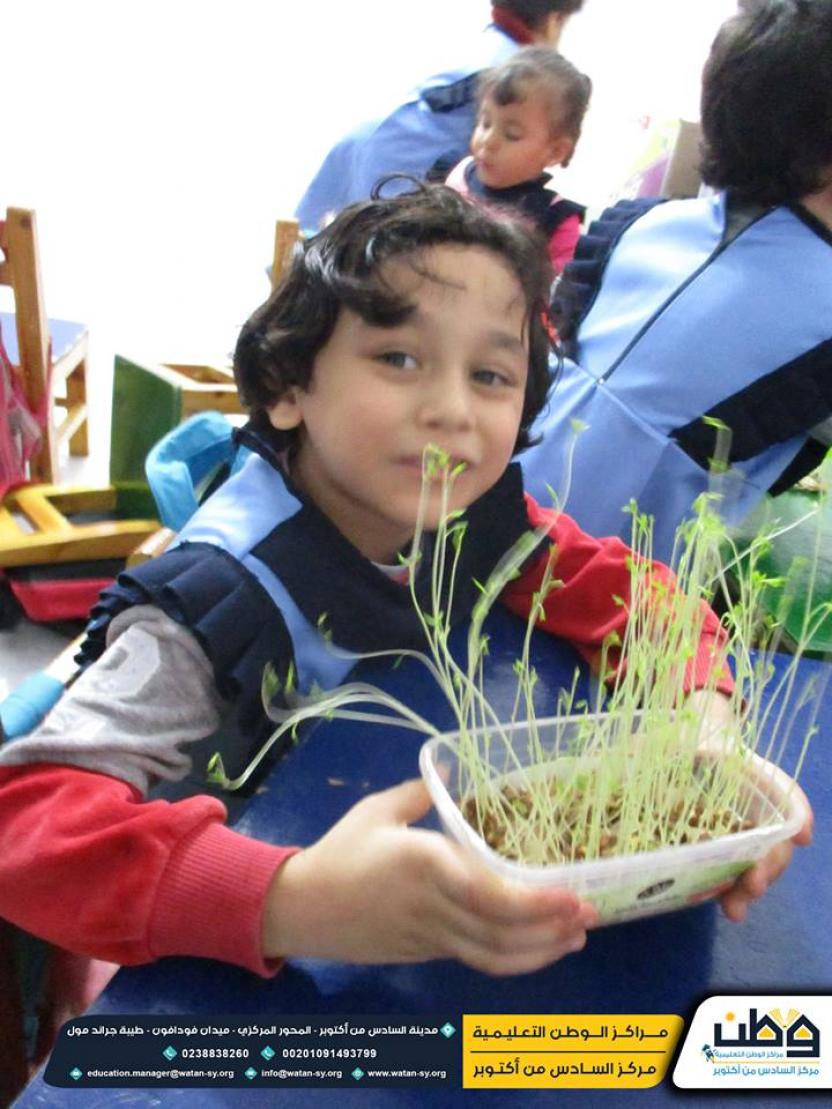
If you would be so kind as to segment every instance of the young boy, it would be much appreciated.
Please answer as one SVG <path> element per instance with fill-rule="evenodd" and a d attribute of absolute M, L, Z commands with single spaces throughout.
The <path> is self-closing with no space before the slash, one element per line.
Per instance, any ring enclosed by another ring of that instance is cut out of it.
<path fill-rule="evenodd" d="M 546 520 L 561 580 L 542 626 L 569 638 L 590 661 L 626 617 L 613 595 L 627 596 L 627 550 L 618 540 L 592 540 L 566 518 L 525 499 L 511 455 L 522 446 L 549 385 L 547 332 L 542 312 L 552 271 L 534 236 L 515 220 L 495 220 L 449 189 L 440 187 L 351 207 L 307 245 L 282 284 L 243 327 L 235 358 L 239 389 L 253 416 L 246 438 L 256 455 L 199 510 L 173 550 L 125 575 L 102 597 L 85 651 L 94 661 L 36 733 L 0 749 L 0 914 L 72 950 L 130 964 L 179 953 L 224 959 L 268 976 L 288 954 L 380 963 L 453 957 L 491 974 L 529 972 L 582 947 L 595 911 L 567 891 L 522 889 L 497 881 L 440 834 L 406 827 L 430 807 L 423 785 L 414 781 L 362 801 L 316 844 L 300 852 L 255 841 L 224 826 L 224 806 L 204 795 L 170 804 L 146 799 L 154 782 L 184 778 L 197 745 L 225 718 L 257 747 L 264 727 L 259 688 L 265 662 L 294 666 L 300 690 L 338 683 L 346 665 L 329 651 L 318 627 L 323 613 L 334 644 L 354 651 L 421 644 L 421 632 L 395 558 L 412 537 L 420 491 L 422 448 L 433 442 L 466 467 L 454 487 L 454 507 L 467 510 L 468 529 L 457 570 L 457 620 L 468 616 L 482 581 L 516 537 Z M 787 846 L 747 874 L 724 900 L 735 919 L 789 859 Z M 526 615 L 551 555 L 536 555 L 502 596 L 509 609 Z M 720 632 L 711 614 L 687 684 L 703 685 Z M 438 499 L 431 499 L 428 526 L 438 522 Z M 428 557 L 417 589 L 429 587 Z"/>
<path fill-rule="evenodd" d="M 561 272 L 574 253 L 586 209 L 561 197 L 551 186 L 551 175 L 543 171 L 552 165 L 568 166 L 577 143 L 591 92 L 591 81 L 560 54 L 544 46 L 522 48 L 504 63 L 480 77 L 478 114 L 470 145 L 471 155 L 453 169 L 446 182 L 451 186 L 490 205 L 510 208 L 523 214 L 545 235 L 555 272 Z"/>

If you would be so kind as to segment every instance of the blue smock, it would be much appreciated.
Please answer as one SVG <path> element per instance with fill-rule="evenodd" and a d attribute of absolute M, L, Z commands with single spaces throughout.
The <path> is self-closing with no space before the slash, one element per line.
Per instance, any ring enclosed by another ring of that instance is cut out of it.
<path fill-rule="evenodd" d="M 400 171 L 423 179 L 438 162 L 449 171 L 467 152 L 476 117 L 476 78 L 481 71 L 499 64 L 518 49 L 518 44 L 503 30 L 490 23 L 470 46 L 467 56 L 456 67 L 431 76 L 412 90 L 403 103 L 392 103 L 377 117 L 363 123 L 340 140 L 326 157 L 296 209 L 296 215 L 303 229 L 313 231 L 319 229 L 328 213 L 336 213 L 351 203 L 369 198 L 374 184 L 386 174 Z"/>
<path fill-rule="evenodd" d="M 528 491 L 545 502 L 549 485 L 565 501 L 564 508 L 591 534 L 630 537 L 630 517 L 622 510 L 632 497 L 655 520 L 654 555 L 669 561 L 677 526 L 689 515 L 693 500 L 715 482 L 727 520 L 740 520 L 767 491 L 779 492 L 815 466 L 826 448 L 812 442 L 811 430 L 832 413 L 832 234 L 799 204 L 760 211 L 736 233 L 730 230 L 735 209 L 721 195 L 656 205 L 622 230 L 611 220 L 612 242 L 593 279 L 587 280 L 580 245 L 570 280 L 582 286 L 585 314 L 577 329 L 573 355 L 531 432 L 543 440 L 519 457 Z M 729 475 L 712 479 L 709 465 L 718 448 L 711 418 L 731 429 Z M 585 255 L 596 251 L 605 232 L 590 228 Z M 570 478 L 569 451 L 574 446 Z"/>

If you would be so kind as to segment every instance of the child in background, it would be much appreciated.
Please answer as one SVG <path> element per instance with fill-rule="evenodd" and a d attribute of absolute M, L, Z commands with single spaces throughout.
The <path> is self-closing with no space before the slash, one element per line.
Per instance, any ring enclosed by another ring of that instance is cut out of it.
<path fill-rule="evenodd" d="M 591 92 L 591 82 L 564 57 L 548 47 L 532 46 L 519 50 L 503 64 L 483 74 L 478 85 L 479 110 L 470 146 L 471 154 L 454 168 L 446 181 L 452 188 L 496 206 L 512 208 L 530 219 L 546 237 L 553 266 L 558 274 L 573 256 L 586 209 L 559 196 L 551 185 L 551 175 L 543 171 L 551 165 L 568 166 L 576 146 Z"/>
<path fill-rule="evenodd" d="M 622 201 L 594 222 L 557 291 L 557 327 L 572 347 L 553 400 L 534 428 L 541 441 L 521 459 L 528 491 L 539 496 L 571 475 L 569 510 L 591 533 L 629 535 L 630 525 L 621 508 L 634 497 L 641 512 L 654 516 L 653 553 L 669 560 L 677 527 L 689 516 L 695 499 L 713 484 L 712 463 L 727 426 L 731 433 L 722 509 L 728 523 L 740 522 L 768 493 L 775 497 L 819 465 L 832 443 L 832 0 L 745 0 L 717 34 L 704 70 L 702 90 L 703 180 L 720 191 L 716 195 L 662 202 L 645 213 L 644 202 Z M 577 421 L 584 427 L 568 454 L 562 447 Z"/>
<path fill-rule="evenodd" d="M 304 247 L 283 282 L 243 328 L 234 358 L 238 385 L 252 418 L 244 439 L 256 453 L 197 512 L 171 551 L 124 574 L 103 596 L 87 635 L 89 666 L 37 732 L 0 748 L 0 915 L 72 950 L 129 964 L 181 953 L 225 960 L 270 976 L 285 956 L 311 956 L 363 963 L 396 963 L 450 956 L 492 975 L 531 971 L 582 947 L 596 912 L 570 892 L 502 883 L 441 834 L 407 826 L 427 813 L 430 798 L 418 780 L 364 799 L 315 845 L 300 851 L 256 841 L 225 826 L 223 804 L 205 795 L 171 803 L 147 798 L 156 781 L 184 779 L 195 752 L 224 719 L 257 748 L 268 725 L 259 700 L 263 667 L 270 659 L 282 676 L 293 665 L 298 692 L 339 684 L 351 663 L 328 650 L 327 639 L 351 651 L 425 646 L 396 557 L 413 536 L 421 485 L 423 448 L 433 442 L 465 467 L 453 488 L 452 509 L 466 510 L 467 530 L 456 574 L 454 621 L 468 618 L 484 581 L 509 546 L 530 528 L 546 523 L 552 541 L 534 555 L 500 598 L 516 614 L 528 616 L 551 557 L 561 584 L 547 603 L 541 626 L 570 640 L 593 663 L 611 634 L 623 635 L 629 586 L 628 549 L 618 540 L 593 540 L 562 515 L 525 498 L 512 454 L 523 446 L 550 384 L 545 304 L 552 271 L 535 235 L 510 216 L 497 220 L 450 189 L 440 186 L 351 207 Z M 791 848 L 785 844 L 739 880 L 722 902 L 736 920 L 787 863 Z M 718 622 L 708 611 L 699 652 L 688 668 L 688 687 L 705 685 L 720 637 Z M 430 587 L 430 553 L 426 550 L 416 588 L 426 605 Z M 438 489 L 428 502 L 427 527 L 436 527 L 441 508 Z M 244 766 L 252 753 L 241 741 L 236 766 Z"/>
<path fill-rule="evenodd" d="M 388 96 L 378 87 L 372 101 L 383 106 L 376 117 L 362 122 L 337 142 L 324 160 L 299 203 L 295 213 L 303 229 L 313 233 L 347 205 L 369 198 L 377 180 L 393 172 L 431 180 L 442 180 L 466 151 L 475 118 L 475 84 L 478 74 L 499 63 L 524 44 L 543 44 L 556 48 L 567 21 L 583 8 L 583 0 L 505 0 L 498 4 L 483 4 L 484 13 L 490 9 L 491 22 L 464 46 L 449 68 L 437 73 L 436 69 L 403 99 Z M 419 5 L 401 6 L 403 21 L 425 20 L 425 10 Z M 399 42 L 384 43 L 384 49 L 412 49 L 412 42 L 405 30 Z M 444 41 L 447 29 L 441 20 L 435 28 L 437 41 Z M 370 75 L 363 73 L 362 82 Z"/>

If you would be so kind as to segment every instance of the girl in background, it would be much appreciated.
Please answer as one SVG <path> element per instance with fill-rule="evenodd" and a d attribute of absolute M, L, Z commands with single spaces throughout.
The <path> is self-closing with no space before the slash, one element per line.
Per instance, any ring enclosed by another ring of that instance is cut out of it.
<path fill-rule="evenodd" d="M 568 166 L 575 149 L 590 96 L 592 82 L 561 55 L 545 46 L 529 46 L 512 55 L 506 62 L 482 75 L 478 89 L 479 108 L 470 148 L 472 153 L 452 170 L 446 182 L 459 191 L 494 206 L 508 207 L 527 217 L 546 237 L 553 266 L 559 273 L 574 254 L 586 208 L 560 196 L 552 186 L 547 166 Z"/>

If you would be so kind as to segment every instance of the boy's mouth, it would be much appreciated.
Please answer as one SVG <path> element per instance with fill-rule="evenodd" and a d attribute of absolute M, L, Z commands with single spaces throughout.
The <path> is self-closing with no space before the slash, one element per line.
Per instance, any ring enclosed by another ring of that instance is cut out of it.
<path fill-rule="evenodd" d="M 411 469 L 421 474 L 423 467 L 423 458 L 420 453 L 419 455 L 414 455 L 402 456 L 397 460 L 398 464 L 409 470 Z M 449 455 L 448 469 L 449 473 L 454 471 L 458 467 L 462 466 L 466 470 L 470 470 L 472 466 L 471 461 L 461 456 L 457 456 Z"/>

